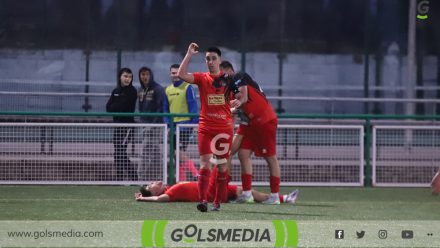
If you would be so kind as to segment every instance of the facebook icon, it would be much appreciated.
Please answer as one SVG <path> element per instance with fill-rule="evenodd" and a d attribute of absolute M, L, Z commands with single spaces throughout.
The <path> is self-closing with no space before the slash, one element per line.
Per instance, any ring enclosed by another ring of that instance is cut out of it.
<path fill-rule="evenodd" d="M 335 239 L 344 239 L 344 230 L 335 230 Z"/>

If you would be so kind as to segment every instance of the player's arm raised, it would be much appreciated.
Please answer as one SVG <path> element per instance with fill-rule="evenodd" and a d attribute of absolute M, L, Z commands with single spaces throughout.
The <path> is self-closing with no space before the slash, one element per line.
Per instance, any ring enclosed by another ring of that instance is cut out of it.
<path fill-rule="evenodd" d="M 184 81 L 190 83 L 194 83 L 194 76 L 190 73 L 187 72 L 189 62 L 191 58 L 194 54 L 198 53 L 198 45 L 195 43 L 191 43 L 188 48 L 188 50 L 183 60 L 182 61 L 178 70 L 178 77 Z"/>

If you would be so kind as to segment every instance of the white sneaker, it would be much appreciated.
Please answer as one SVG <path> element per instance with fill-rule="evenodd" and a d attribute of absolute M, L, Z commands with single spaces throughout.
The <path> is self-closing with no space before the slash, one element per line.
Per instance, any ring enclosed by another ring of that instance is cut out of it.
<path fill-rule="evenodd" d="M 254 199 L 252 195 L 253 194 L 248 195 L 242 194 L 237 198 L 236 203 L 254 203 Z"/>
<path fill-rule="evenodd" d="M 279 195 L 277 194 L 270 194 L 268 199 L 262 202 L 263 204 L 278 205 L 280 204 Z"/>
<path fill-rule="evenodd" d="M 299 194 L 299 190 L 297 189 L 295 190 L 289 194 L 287 195 L 285 195 L 284 202 L 285 203 L 293 204 L 295 203 L 297 198 Z"/>

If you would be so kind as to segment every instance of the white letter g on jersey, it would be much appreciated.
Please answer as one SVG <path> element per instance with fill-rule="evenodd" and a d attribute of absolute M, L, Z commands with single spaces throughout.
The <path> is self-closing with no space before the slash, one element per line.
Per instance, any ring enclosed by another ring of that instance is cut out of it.
<path fill-rule="evenodd" d="M 228 140 L 230 139 L 230 135 L 225 133 L 219 133 L 221 134 L 217 134 L 212 140 L 210 146 L 212 152 L 216 155 L 224 155 L 228 153 L 229 151 L 229 142 L 223 143 L 218 140 L 223 139 Z M 218 147 L 222 149 L 220 150 L 218 150 L 216 146 L 216 144 L 218 141 L 219 143 Z"/>

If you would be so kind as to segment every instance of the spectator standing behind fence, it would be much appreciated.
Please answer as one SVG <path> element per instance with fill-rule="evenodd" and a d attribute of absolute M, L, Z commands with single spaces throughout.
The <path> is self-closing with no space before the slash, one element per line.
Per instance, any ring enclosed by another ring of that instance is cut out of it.
<path fill-rule="evenodd" d="M 116 88 L 112 92 L 109 100 L 106 105 L 106 111 L 111 112 L 134 113 L 136 104 L 137 92 L 134 86 L 132 85 L 133 77 L 132 71 L 128 68 L 121 68 L 118 74 L 118 83 Z M 133 134 L 133 130 L 128 127 L 121 126 L 114 129 L 113 137 L 114 151 L 114 161 L 116 168 L 116 176 L 118 181 L 124 180 L 124 171 L 131 180 L 137 180 L 136 172 L 129 159 L 127 149 L 128 143 Z M 134 123 L 134 117 L 130 116 L 114 116 L 113 119 L 115 123 Z"/>
<path fill-rule="evenodd" d="M 156 177 L 160 176 L 161 166 L 163 159 L 161 156 L 160 145 L 162 137 L 160 134 L 160 128 L 156 127 L 147 127 L 143 129 L 142 137 L 142 161 L 139 165 L 138 170 L 138 175 L 140 180 L 151 180 L 151 177 Z M 162 113 L 163 111 L 164 90 L 162 86 L 155 82 L 153 73 L 151 69 L 147 67 L 143 67 L 139 69 L 139 79 L 141 87 L 138 92 L 138 107 L 140 113 Z M 140 119 L 142 123 L 163 123 L 163 119 L 162 116 L 141 116 Z"/>
<path fill-rule="evenodd" d="M 166 96 L 164 100 L 164 113 L 171 113 L 184 114 L 191 113 L 195 114 L 198 113 L 198 107 L 193 88 L 189 83 L 185 82 L 178 77 L 179 64 L 173 64 L 170 68 L 171 83 L 165 90 Z M 194 178 L 198 173 L 194 163 L 187 155 L 185 151 L 189 142 L 189 139 L 192 134 L 192 128 L 185 127 L 180 129 L 179 155 L 180 159 L 179 174 L 179 181 L 186 181 L 186 172 L 189 170 Z M 198 123 L 198 117 L 173 117 L 172 122 L 167 116 L 164 119 L 168 125 L 186 124 L 190 123 L 194 124 Z M 174 150 L 176 147 L 176 134 L 173 135 L 174 143 Z"/>

